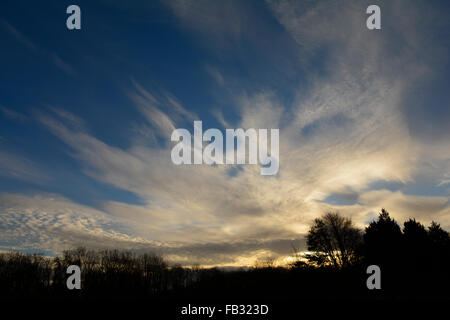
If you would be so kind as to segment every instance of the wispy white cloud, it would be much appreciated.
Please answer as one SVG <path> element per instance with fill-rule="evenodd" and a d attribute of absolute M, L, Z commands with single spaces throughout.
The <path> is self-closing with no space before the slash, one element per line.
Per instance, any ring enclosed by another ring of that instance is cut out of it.
<path fill-rule="evenodd" d="M 61 108 L 49 105 L 45 106 L 52 111 L 57 117 L 68 125 L 68 127 L 72 128 L 73 130 L 80 131 L 86 131 L 86 125 L 84 120 L 77 116 Z"/>
<path fill-rule="evenodd" d="M 35 54 L 42 55 L 48 57 L 52 62 L 58 68 L 69 76 L 73 76 L 77 74 L 74 68 L 70 64 L 63 60 L 60 56 L 55 53 L 48 52 L 48 51 L 38 46 L 20 31 L 3 19 L 1 19 L 0 22 L 4 29 L 11 35 L 19 42 L 29 49 L 29 50 Z"/>
<path fill-rule="evenodd" d="M 41 184 L 48 181 L 50 178 L 36 163 L 22 156 L 3 151 L 0 151 L 0 176 L 21 180 L 32 182 L 36 184 Z"/>
<path fill-rule="evenodd" d="M 36 53 L 40 51 L 36 45 L 29 39 L 23 34 L 13 26 L 7 22 L 8 21 L 2 19 L 1 22 L 3 26 L 3 28 L 7 31 L 18 41 L 27 47 L 27 48 Z"/>
<path fill-rule="evenodd" d="M 27 117 L 23 114 L 6 107 L 2 106 L 0 106 L 0 110 L 4 116 L 8 118 L 13 120 L 17 120 L 21 122 L 25 121 Z"/>
<path fill-rule="evenodd" d="M 216 68 L 210 65 L 206 65 L 205 68 L 206 71 L 217 83 L 218 84 L 223 87 L 225 84 L 225 80 L 223 76 L 220 71 Z"/>
<path fill-rule="evenodd" d="M 59 196 L 50 194 L 40 195 L 0 194 L 0 227 L 2 234 L 0 246 L 15 249 L 28 249 L 52 251 L 56 253 L 75 245 L 102 248 L 114 246 L 121 248 L 143 248 L 157 243 L 131 236 L 114 228 L 114 224 L 107 214 L 97 210 L 76 204 L 69 200 Z"/>
<path fill-rule="evenodd" d="M 76 75 L 76 71 L 74 70 L 72 66 L 71 66 L 66 62 L 61 59 L 58 55 L 54 54 L 51 55 L 51 56 L 54 63 L 57 67 L 65 73 L 70 76 L 72 76 Z"/>
<path fill-rule="evenodd" d="M 170 141 L 171 132 L 175 129 L 175 124 L 177 121 L 186 120 L 192 121 L 199 118 L 195 114 L 187 110 L 173 95 L 168 92 L 164 92 L 161 97 L 157 98 L 144 88 L 136 81 L 132 79 L 134 90 L 130 90 L 128 94 L 131 100 L 146 119 L 153 129 L 154 134 Z M 143 130 L 142 126 L 140 130 Z"/>

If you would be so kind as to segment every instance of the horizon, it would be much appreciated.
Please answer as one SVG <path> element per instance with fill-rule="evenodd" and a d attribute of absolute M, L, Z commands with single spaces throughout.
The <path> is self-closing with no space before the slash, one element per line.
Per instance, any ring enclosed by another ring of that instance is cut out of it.
<path fill-rule="evenodd" d="M 217 268 L 223 271 L 245 271 L 257 268 L 295 268 L 295 263 L 302 262 L 312 267 L 317 267 L 314 263 L 308 260 L 307 255 L 313 253 L 313 251 L 307 250 L 299 250 L 291 242 L 291 254 L 285 256 L 274 258 L 270 255 L 262 255 L 256 259 L 253 257 L 248 257 L 233 264 L 217 264 L 203 265 L 198 263 L 184 264 L 174 261 L 167 260 L 165 256 L 160 253 L 159 256 L 168 263 L 168 268 L 179 267 L 191 269 L 197 268 L 204 269 L 210 269 Z M 132 248 L 128 249 L 105 248 L 101 249 L 89 248 L 81 246 L 76 248 L 67 248 L 63 251 L 69 251 L 81 249 L 94 252 L 98 254 L 105 250 L 114 251 L 125 253 L 126 252 L 138 256 L 146 254 L 151 254 L 158 255 L 155 251 L 142 249 L 137 251 Z M 65 252 L 46 254 L 37 250 L 30 251 L 0 250 L 0 254 L 13 254 L 18 253 L 28 255 L 33 255 L 35 254 L 47 258 L 53 259 L 61 256 Z M 393 219 L 394 222 L 398 225 L 403 235 L 404 232 L 404 225 L 405 221 L 402 223 Z M 360 230 L 363 234 L 367 227 L 373 222 L 379 221 L 375 218 Z M 429 231 L 430 226 L 424 226 L 419 220 L 417 222 L 424 227 L 426 231 Z M 416 221 L 416 219 L 411 216 L 408 221 Z M 440 226 L 439 222 L 433 221 L 433 222 Z M 450 230 L 441 229 L 447 232 Z"/>

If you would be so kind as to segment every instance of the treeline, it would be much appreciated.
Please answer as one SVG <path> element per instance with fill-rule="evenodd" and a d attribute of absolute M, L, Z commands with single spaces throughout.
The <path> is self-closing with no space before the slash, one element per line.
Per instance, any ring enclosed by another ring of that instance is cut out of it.
<path fill-rule="evenodd" d="M 311 263 L 318 266 L 330 265 L 337 268 L 341 268 L 360 263 L 376 264 L 386 268 L 401 264 L 406 265 L 410 268 L 431 269 L 447 268 L 450 256 L 450 237 L 448 232 L 441 228 L 439 224 L 433 221 L 428 228 L 414 219 L 410 219 L 403 223 L 403 228 L 392 218 L 386 210 L 383 208 L 377 219 L 371 222 L 363 231 L 354 226 L 351 220 L 336 213 L 328 213 L 320 218 L 315 219 L 307 235 L 307 242 L 308 250 L 312 252 L 306 255 L 306 259 Z"/>
<path fill-rule="evenodd" d="M 365 230 L 363 241 L 363 253 L 366 263 L 377 264 L 388 272 L 392 272 L 393 275 L 402 274 L 408 274 L 412 277 L 417 278 L 421 276 L 427 279 L 428 283 L 449 283 L 450 269 L 450 237 L 448 232 L 442 229 L 438 223 L 432 222 L 430 226 L 426 227 L 422 224 L 414 219 L 410 219 L 403 223 L 403 228 L 393 219 L 389 215 L 387 211 L 383 209 L 379 216 L 378 220 L 371 222 Z M 385 285 L 389 286 L 389 282 Z"/>
<path fill-rule="evenodd" d="M 370 265 L 377 265 L 381 268 L 383 293 L 393 295 L 422 297 L 445 296 L 450 296 L 447 289 L 450 284 L 450 234 L 436 222 L 432 222 L 430 226 L 426 227 L 421 223 L 412 218 L 404 222 L 402 227 L 383 208 L 377 219 L 373 221 L 363 230 L 356 228 L 350 219 L 341 216 L 337 213 L 327 213 L 322 217 L 315 220 L 307 235 L 307 242 L 308 250 L 312 252 L 305 255 L 307 262 L 299 260 L 296 265 L 303 267 L 312 265 L 321 268 L 330 268 L 340 270 L 352 269 L 362 271 Z"/>
<path fill-rule="evenodd" d="M 407 220 L 402 227 L 383 209 L 378 218 L 370 223 L 364 230 L 356 229 L 351 220 L 336 213 L 328 213 L 314 221 L 307 235 L 308 254 L 295 253 L 298 259 L 289 266 L 275 267 L 270 260 L 260 262 L 251 269 L 228 271 L 215 268 L 209 269 L 199 267 L 189 268 L 168 265 L 161 256 L 153 254 L 143 254 L 114 250 L 95 251 L 82 248 L 64 251 L 62 255 L 54 258 L 18 253 L 0 253 L 0 296 L 7 297 L 105 298 L 109 297 L 124 298 L 142 297 L 165 298 L 216 298 L 293 299 L 344 299 L 349 298 L 362 299 L 375 297 L 388 299 L 434 297 L 450 299 L 448 288 L 450 284 L 450 234 L 434 222 L 427 228 L 414 219 Z M 368 290 L 366 283 L 367 275 L 366 270 L 369 265 L 378 265 L 381 270 L 381 290 Z M 65 272 L 70 265 L 81 266 L 81 290 L 67 290 L 66 282 L 69 275 Z"/>
<path fill-rule="evenodd" d="M 198 277 L 198 269 L 192 268 L 183 268 L 179 266 L 169 266 L 161 256 L 153 254 L 137 254 L 127 251 L 111 250 L 95 251 L 80 247 L 80 248 L 64 251 L 62 255 L 54 258 L 44 256 L 36 254 L 26 254 L 14 252 L 0 254 L 0 295 L 7 296 L 34 296 L 43 295 L 60 297 L 66 295 L 77 296 L 106 297 L 112 295 L 118 297 L 147 296 L 159 296 L 171 291 L 191 285 Z M 66 280 L 70 274 L 66 274 L 66 270 L 71 265 L 81 266 L 81 274 L 82 290 L 67 290 Z"/>

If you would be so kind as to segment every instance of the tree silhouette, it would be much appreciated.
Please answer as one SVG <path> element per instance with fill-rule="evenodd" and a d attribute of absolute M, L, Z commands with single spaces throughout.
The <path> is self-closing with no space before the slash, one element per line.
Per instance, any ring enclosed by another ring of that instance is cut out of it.
<path fill-rule="evenodd" d="M 408 221 L 404 222 L 403 235 L 404 233 L 405 240 L 409 242 L 413 245 L 425 244 L 428 240 L 428 236 L 427 231 L 423 225 L 419 222 L 418 222 L 414 219 L 409 219 Z"/>
<path fill-rule="evenodd" d="M 378 265 L 382 267 L 388 267 L 397 264 L 402 247 L 402 233 L 400 227 L 396 221 L 390 217 L 388 212 L 383 208 L 377 220 L 371 222 L 368 227 L 366 227 L 364 236 L 365 254 L 368 263 Z"/>
<path fill-rule="evenodd" d="M 423 270 L 427 268 L 427 266 L 431 259 L 430 254 L 430 249 L 429 236 L 427 231 L 423 225 L 419 222 L 414 219 L 410 219 L 404 223 L 403 234 L 403 246 L 404 246 L 402 255 L 404 256 L 404 262 L 408 264 L 410 268 Z"/>
<path fill-rule="evenodd" d="M 338 213 L 326 213 L 323 217 L 315 219 L 313 224 L 310 229 L 307 236 L 307 246 L 309 251 L 315 252 L 306 256 L 308 260 L 318 265 L 326 265 L 330 264 L 339 268 L 347 266 L 358 259 L 358 251 L 362 242 L 362 235 L 360 230 L 353 226 L 351 219 L 340 216 Z"/>
<path fill-rule="evenodd" d="M 428 235 L 430 248 L 429 251 L 430 257 L 429 262 L 430 268 L 433 273 L 438 272 L 446 271 L 447 276 L 450 277 L 448 274 L 450 269 L 450 236 L 448 232 L 442 229 L 438 223 L 432 221 L 431 225 L 428 228 Z"/>

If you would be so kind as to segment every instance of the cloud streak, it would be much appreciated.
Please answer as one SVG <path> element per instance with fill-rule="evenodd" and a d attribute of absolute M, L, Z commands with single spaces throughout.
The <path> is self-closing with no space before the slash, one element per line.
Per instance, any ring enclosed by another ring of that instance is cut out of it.
<path fill-rule="evenodd" d="M 0 22 L 5 30 L 11 35 L 20 43 L 28 49 L 35 54 L 42 55 L 48 57 L 54 64 L 58 68 L 69 76 L 73 76 L 77 74 L 74 68 L 66 62 L 59 56 L 55 53 L 48 52 L 44 49 L 40 48 L 32 41 L 20 31 L 3 19 L 1 19 Z"/>

